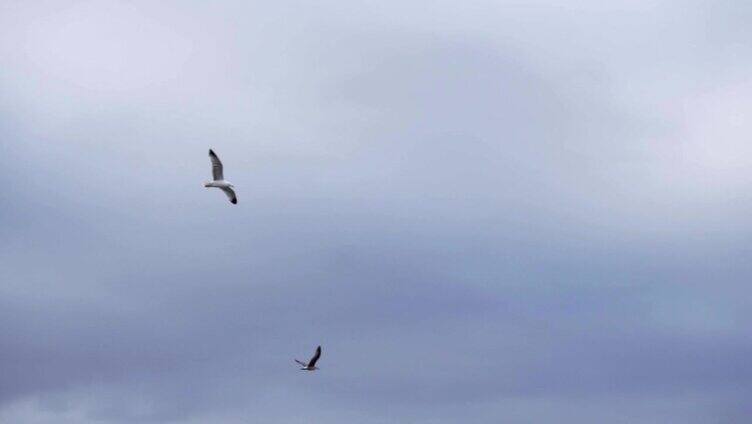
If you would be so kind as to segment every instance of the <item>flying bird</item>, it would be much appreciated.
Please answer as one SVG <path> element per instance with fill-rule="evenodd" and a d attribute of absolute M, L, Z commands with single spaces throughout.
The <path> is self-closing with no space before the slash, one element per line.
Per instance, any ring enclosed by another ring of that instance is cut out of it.
<path fill-rule="evenodd" d="M 205 188 L 213 187 L 220 188 L 225 193 L 232 204 L 237 204 L 237 198 L 233 189 L 234 187 L 229 181 L 224 180 L 222 163 L 216 154 L 210 148 L 209 155 L 212 165 L 212 169 L 213 181 L 203 183 Z"/>
<path fill-rule="evenodd" d="M 295 358 L 295 362 L 302 366 L 301 370 L 312 371 L 319 369 L 315 366 L 321 355 L 321 346 L 318 346 L 314 355 L 307 364 Z"/>

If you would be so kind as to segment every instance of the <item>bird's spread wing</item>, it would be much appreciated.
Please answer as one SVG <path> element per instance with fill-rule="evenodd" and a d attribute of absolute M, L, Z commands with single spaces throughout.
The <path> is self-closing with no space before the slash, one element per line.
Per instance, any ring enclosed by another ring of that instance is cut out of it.
<path fill-rule="evenodd" d="M 221 190 L 225 193 L 232 204 L 237 204 L 237 198 L 235 193 L 233 189 L 229 187 L 221 187 Z"/>
<path fill-rule="evenodd" d="M 299 360 L 295 359 L 294 358 L 295 362 L 296 362 L 300 365 L 304 367 L 305 367 L 308 365 L 303 362 Z"/>
<path fill-rule="evenodd" d="M 223 166 L 220 160 L 216 154 L 210 148 L 209 152 L 209 156 L 211 160 L 212 164 L 212 168 L 213 180 L 218 181 L 223 180 Z"/>
<path fill-rule="evenodd" d="M 321 346 L 318 346 L 314 355 L 311 359 L 308 365 L 310 367 L 314 367 L 316 363 L 319 359 L 321 355 Z"/>

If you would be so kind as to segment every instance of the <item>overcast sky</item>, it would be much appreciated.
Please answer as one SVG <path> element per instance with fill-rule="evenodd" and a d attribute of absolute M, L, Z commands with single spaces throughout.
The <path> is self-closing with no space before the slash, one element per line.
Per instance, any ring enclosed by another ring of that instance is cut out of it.
<path fill-rule="evenodd" d="M 752 287 L 752 118 L 752 6 L 749 1 L 321 1 L 314 2 L 182 1 L 0 1 L 0 411 L 0 421 L 11 423 L 312 423 L 738 423 L 752 414 Z M 210 176 L 209 147 L 223 158 L 226 177 L 235 184 L 240 202 L 233 207 L 219 190 L 201 187 Z M 300 372 L 291 360 L 309 358 L 318 343 L 324 351 L 317 373 Z"/>

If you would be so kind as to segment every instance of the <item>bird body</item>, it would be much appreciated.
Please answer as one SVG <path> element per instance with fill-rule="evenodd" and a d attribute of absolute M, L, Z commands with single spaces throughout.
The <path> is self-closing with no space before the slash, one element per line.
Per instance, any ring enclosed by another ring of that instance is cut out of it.
<path fill-rule="evenodd" d="M 212 165 L 213 181 L 205 182 L 204 187 L 208 188 L 213 187 L 221 189 L 226 195 L 232 204 L 237 204 L 237 197 L 233 189 L 234 187 L 230 182 L 225 180 L 223 174 L 223 166 L 217 155 L 210 148 L 209 155 Z"/>
<path fill-rule="evenodd" d="M 222 180 L 218 181 L 212 181 L 206 182 L 204 183 L 204 187 L 214 187 L 222 189 L 223 188 L 231 188 L 235 187 L 228 181 Z"/>

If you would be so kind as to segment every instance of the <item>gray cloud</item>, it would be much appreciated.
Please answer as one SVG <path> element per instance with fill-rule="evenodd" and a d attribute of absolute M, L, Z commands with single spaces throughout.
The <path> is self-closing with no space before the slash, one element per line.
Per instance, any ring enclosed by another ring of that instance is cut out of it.
<path fill-rule="evenodd" d="M 6 183 L 0 204 L 0 420 L 12 422 L 452 422 L 547 422 L 735 422 L 749 413 L 744 395 L 752 384 L 745 358 L 750 357 L 748 297 L 749 172 L 745 141 L 748 67 L 744 3 L 612 3 L 524 2 L 338 4 L 256 3 L 19 3 L 0 12 L 0 175 Z M 237 208 L 199 186 L 208 176 L 206 149 L 218 150 L 240 195 Z M 316 343 L 325 346 L 321 373 L 300 376 L 290 360 L 309 355 Z"/>

